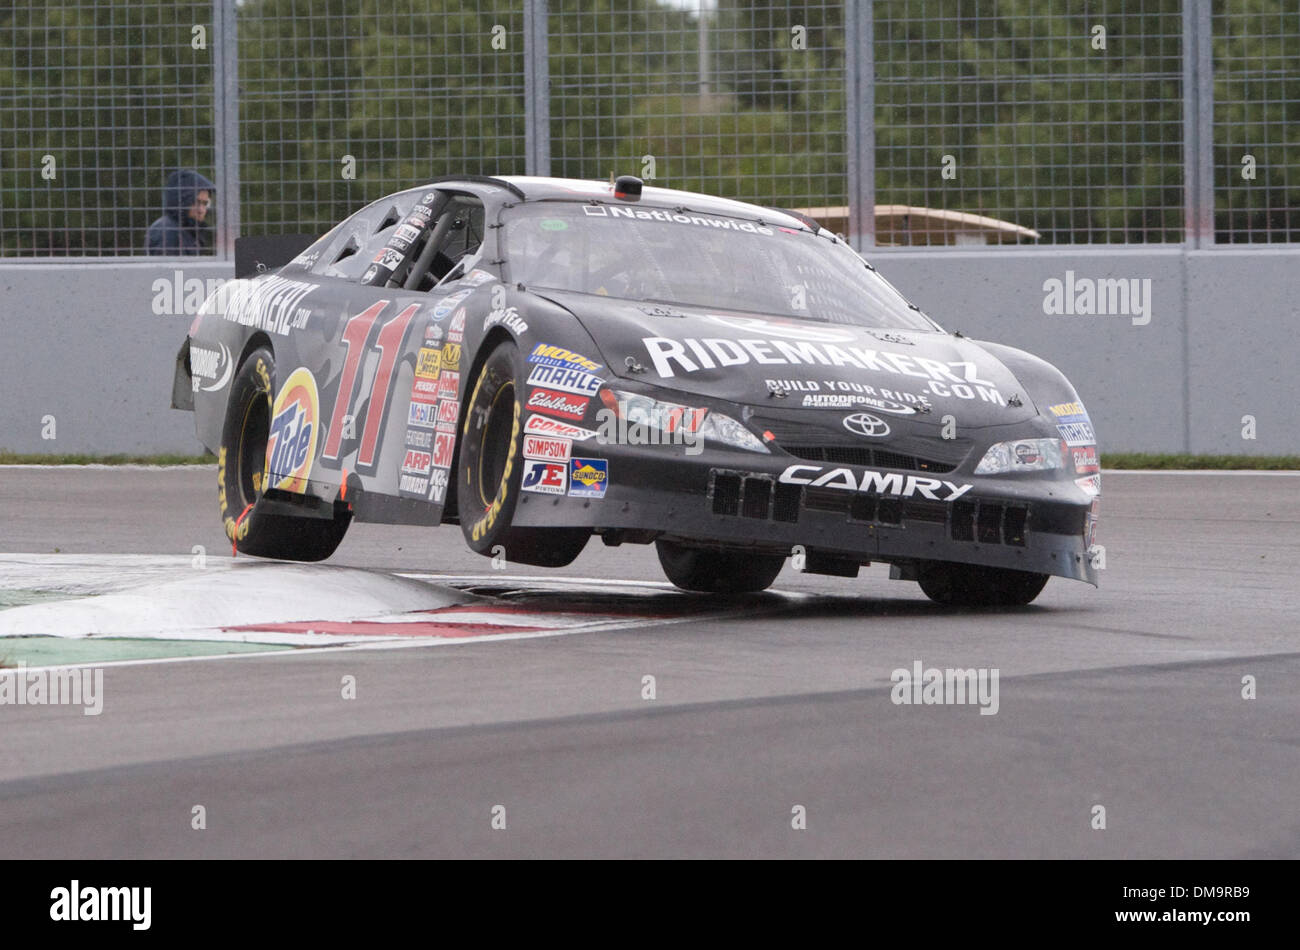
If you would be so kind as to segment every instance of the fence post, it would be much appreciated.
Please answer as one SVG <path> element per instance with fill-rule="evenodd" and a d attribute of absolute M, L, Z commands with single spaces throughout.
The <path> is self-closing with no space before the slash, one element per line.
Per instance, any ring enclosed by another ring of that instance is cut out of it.
<path fill-rule="evenodd" d="M 1202 0 L 1183 0 L 1183 34 L 1182 38 L 1183 82 L 1184 243 L 1189 249 L 1213 246 L 1215 242 L 1213 160 L 1213 88 L 1211 4 Z"/>
<path fill-rule="evenodd" d="M 845 74 L 847 109 L 847 187 L 849 208 L 848 241 L 856 251 L 865 251 L 875 247 L 875 140 L 874 117 L 874 65 L 872 0 L 845 0 Z"/>
<path fill-rule="evenodd" d="M 213 0 L 213 29 L 217 45 L 213 76 L 214 124 L 214 177 L 218 187 L 215 199 L 217 218 L 215 248 L 218 258 L 234 261 L 234 240 L 240 235 L 239 118 L 237 35 L 235 0 Z"/>
<path fill-rule="evenodd" d="M 550 146 L 549 101 L 550 90 L 548 36 L 548 0 L 524 0 L 524 30 L 525 36 L 524 59 L 525 155 L 525 175 L 550 176 Z"/>

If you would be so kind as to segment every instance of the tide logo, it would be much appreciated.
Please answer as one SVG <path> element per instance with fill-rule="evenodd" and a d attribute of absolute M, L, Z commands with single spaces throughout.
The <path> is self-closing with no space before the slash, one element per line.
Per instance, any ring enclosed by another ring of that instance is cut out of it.
<path fill-rule="evenodd" d="M 301 366 L 289 376 L 275 400 L 267 446 L 267 487 L 295 493 L 304 493 L 315 454 L 319 415 L 318 391 L 314 377 L 309 369 Z"/>

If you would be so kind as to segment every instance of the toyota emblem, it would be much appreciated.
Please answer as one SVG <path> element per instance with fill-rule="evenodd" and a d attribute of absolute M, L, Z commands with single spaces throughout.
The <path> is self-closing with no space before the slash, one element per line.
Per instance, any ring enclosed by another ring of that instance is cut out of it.
<path fill-rule="evenodd" d="M 884 437 L 890 433 L 890 428 L 884 420 L 874 415 L 864 412 L 858 412 L 845 417 L 843 421 L 844 428 L 855 434 L 867 437 Z"/>

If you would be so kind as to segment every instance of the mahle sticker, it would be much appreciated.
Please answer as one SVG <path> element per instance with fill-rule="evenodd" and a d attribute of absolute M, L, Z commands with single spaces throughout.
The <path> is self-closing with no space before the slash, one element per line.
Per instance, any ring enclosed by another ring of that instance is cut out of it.
<path fill-rule="evenodd" d="M 315 378 L 309 369 L 301 366 L 289 376 L 274 403 L 266 453 L 268 487 L 295 493 L 304 493 L 313 461 L 317 438 L 319 411 L 318 393 Z"/>

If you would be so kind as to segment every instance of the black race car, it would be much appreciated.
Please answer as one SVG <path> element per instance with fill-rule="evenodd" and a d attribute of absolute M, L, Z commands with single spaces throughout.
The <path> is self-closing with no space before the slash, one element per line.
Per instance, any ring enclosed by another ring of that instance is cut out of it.
<path fill-rule="evenodd" d="M 840 239 L 799 214 L 619 179 L 614 183 L 534 178 L 446 178 L 379 200 L 351 216 L 278 270 L 227 283 L 205 303 L 178 355 L 173 406 L 194 411 L 198 439 L 218 455 L 220 516 L 238 552 L 314 561 L 334 552 L 352 520 L 410 524 L 459 523 L 472 550 L 531 565 L 568 565 L 596 533 L 606 545 L 654 542 L 668 579 L 685 590 L 754 592 L 770 586 L 788 557 L 802 571 L 850 577 L 871 560 L 889 562 L 893 577 L 916 580 L 935 601 L 964 604 L 1028 604 L 1052 575 L 1092 582 L 1100 463 L 1091 422 L 1073 387 L 1056 368 L 1020 350 L 948 334 L 904 298 Z"/>

